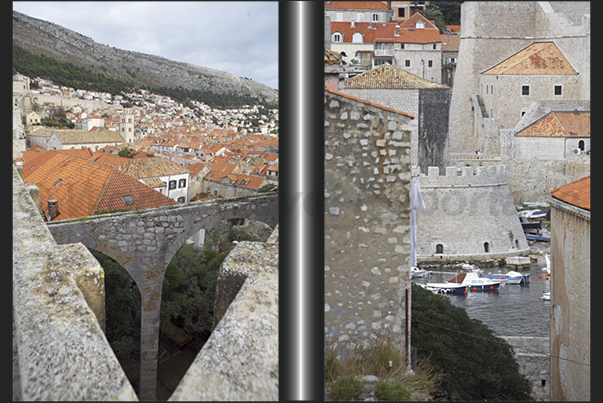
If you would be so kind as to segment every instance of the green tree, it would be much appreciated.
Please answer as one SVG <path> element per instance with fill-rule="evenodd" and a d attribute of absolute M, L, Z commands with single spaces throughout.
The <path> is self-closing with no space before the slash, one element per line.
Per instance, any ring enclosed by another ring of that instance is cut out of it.
<path fill-rule="evenodd" d="M 417 348 L 418 356 L 424 358 L 443 375 L 440 392 L 444 397 L 455 400 L 530 400 L 530 383 L 519 371 L 519 366 L 514 357 L 512 347 L 502 339 L 494 336 L 492 331 L 479 320 L 469 318 L 464 309 L 453 306 L 447 298 L 436 295 L 413 284 L 412 293 L 412 316 L 411 345 Z"/>
<path fill-rule="evenodd" d="M 119 149 L 118 156 L 126 158 L 130 158 L 131 159 L 133 158 L 133 154 L 131 152 L 128 148 L 124 148 L 120 150 Z"/>
<path fill-rule="evenodd" d="M 185 243 L 175 254 L 167 268 L 164 279 L 162 292 L 161 317 L 162 322 L 168 321 L 181 328 L 187 333 L 202 338 L 208 337 L 213 320 L 213 309 L 215 298 L 217 275 L 220 265 L 229 252 L 218 253 L 207 247 L 202 249 Z"/>
<path fill-rule="evenodd" d="M 441 33 L 446 29 L 446 25 L 442 11 L 437 8 L 433 6 L 426 7 L 427 8 L 417 11 L 427 19 L 434 22 L 434 23 Z"/>

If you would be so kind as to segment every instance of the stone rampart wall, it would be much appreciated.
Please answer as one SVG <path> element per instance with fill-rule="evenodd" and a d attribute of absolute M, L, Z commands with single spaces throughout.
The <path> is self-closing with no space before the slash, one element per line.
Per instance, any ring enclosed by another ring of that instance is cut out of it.
<path fill-rule="evenodd" d="M 278 400 L 279 383 L 278 336 L 278 228 L 266 243 L 248 242 L 240 242 L 227 257 L 220 267 L 214 312 L 214 329 L 210 337 L 199 353 L 169 400 L 173 401 L 180 400 L 212 401 L 219 400 L 252 400 L 269 401 Z"/>
<path fill-rule="evenodd" d="M 551 378 L 550 357 L 550 339 L 545 337 L 525 337 L 506 336 L 501 337 L 508 342 L 513 348 L 515 357 L 520 367 L 520 372 L 526 376 L 531 383 L 532 387 L 532 397 L 536 400 L 550 400 L 550 382 Z"/>
<path fill-rule="evenodd" d="M 136 395 L 103 333 L 104 321 L 104 273 L 98 262 L 82 244 L 57 245 L 43 221 L 35 204 L 17 171 L 13 169 L 13 315 L 14 325 L 13 357 L 18 361 L 13 365 L 18 374 L 13 398 L 24 400 L 137 400 Z"/>
<path fill-rule="evenodd" d="M 325 282 L 325 339 L 335 344 L 342 350 L 373 343 L 378 333 L 385 333 L 399 341 L 401 349 L 406 347 L 409 333 L 406 294 L 410 297 L 409 269 L 410 231 L 410 132 L 408 127 L 411 118 L 401 113 L 337 93 L 325 91 Z"/>
<path fill-rule="evenodd" d="M 417 259 L 421 262 L 444 262 L 462 260 L 485 260 L 517 255 L 527 254 L 529 248 L 515 210 L 506 179 L 505 165 L 490 165 L 474 167 L 470 166 L 456 167 L 446 167 L 445 175 L 440 175 L 438 167 L 428 167 L 428 175 L 418 176 L 426 210 L 417 212 L 418 225 L 417 234 Z"/>

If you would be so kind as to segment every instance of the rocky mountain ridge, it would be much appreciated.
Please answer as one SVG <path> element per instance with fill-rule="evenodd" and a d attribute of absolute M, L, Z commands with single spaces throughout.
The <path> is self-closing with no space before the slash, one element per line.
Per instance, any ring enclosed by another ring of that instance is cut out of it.
<path fill-rule="evenodd" d="M 119 49 L 98 43 L 90 38 L 56 24 L 31 17 L 13 10 L 13 42 L 33 53 L 40 54 L 65 62 L 84 67 L 117 79 L 126 79 L 140 85 L 176 88 L 181 87 L 186 90 L 211 91 L 217 93 L 231 93 L 237 95 L 248 95 L 263 98 L 270 102 L 278 101 L 278 92 L 263 84 L 225 72 L 181 62 L 172 61 L 161 57 L 142 53 Z"/>

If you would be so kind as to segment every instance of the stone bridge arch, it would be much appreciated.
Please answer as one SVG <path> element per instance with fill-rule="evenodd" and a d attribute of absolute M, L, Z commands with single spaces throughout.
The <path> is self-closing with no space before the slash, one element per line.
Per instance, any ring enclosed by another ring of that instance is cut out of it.
<path fill-rule="evenodd" d="M 79 242 L 90 248 L 97 250 L 112 258 L 124 267 L 135 281 L 140 291 L 142 301 L 141 332 L 140 400 L 154 400 L 156 393 L 157 361 L 158 349 L 162 284 L 166 268 L 176 252 L 186 240 L 203 228 L 209 229 L 230 219 L 241 218 L 251 219 L 263 222 L 273 227 L 278 223 L 278 194 L 265 194 L 229 199 L 217 199 L 210 201 L 199 201 L 181 205 L 123 213 L 117 213 L 62 222 L 48 223 L 48 228 L 58 244 L 75 243 Z"/>

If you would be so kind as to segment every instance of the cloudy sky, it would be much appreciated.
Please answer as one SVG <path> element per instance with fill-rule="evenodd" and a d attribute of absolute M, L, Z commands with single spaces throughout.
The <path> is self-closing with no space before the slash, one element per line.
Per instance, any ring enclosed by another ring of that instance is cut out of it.
<path fill-rule="evenodd" d="M 241 77 L 247 77 L 278 90 L 278 1 L 258 2 L 153 2 L 39 2 L 15 1 L 12 9 L 33 17 L 52 22 L 89 37 L 99 43 L 122 49 L 155 55 L 178 61 L 228 72 Z"/>

